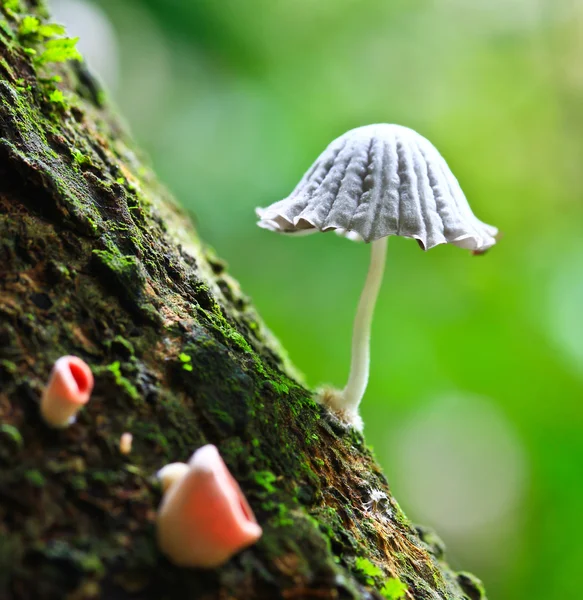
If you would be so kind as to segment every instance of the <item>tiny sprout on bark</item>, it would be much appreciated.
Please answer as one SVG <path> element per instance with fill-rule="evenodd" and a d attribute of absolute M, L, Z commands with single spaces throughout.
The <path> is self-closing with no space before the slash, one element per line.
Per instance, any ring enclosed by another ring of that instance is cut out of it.
<path fill-rule="evenodd" d="M 457 181 L 439 152 L 428 140 L 409 128 L 387 124 L 376 124 L 353 129 L 333 141 L 305 174 L 290 196 L 267 207 L 256 209 L 259 227 L 280 233 L 297 235 L 333 231 L 354 241 L 363 241 L 371 244 L 371 262 L 354 321 L 350 374 L 345 389 L 320 393 L 319 400 L 327 404 L 358 429 L 363 429 L 358 408 L 366 389 L 369 376 L 369 352 L 372 318 L 384 271 L 388 236 L 396 235 L 415 239 L 424 251 L 440 244 L 451 243 L 479 255 L 495 244 L 498 230 L 475 217 Z"/>

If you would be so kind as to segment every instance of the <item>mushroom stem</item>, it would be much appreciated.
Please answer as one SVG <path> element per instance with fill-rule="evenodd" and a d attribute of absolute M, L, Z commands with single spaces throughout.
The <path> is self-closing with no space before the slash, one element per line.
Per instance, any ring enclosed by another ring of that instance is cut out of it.
<path fill-rule="evenodd" d="M 371 243 L 371 260 L 365 284 L 360 299 L 353 327 L 352 354 L 349 379 L 342 393 L 341 404 L 339 408 L 355 414 L 365 392 L 369 378 L 370 342 L 371 327 L 374 309 L 383 278 L 388 238 L 382 238 Z"/>

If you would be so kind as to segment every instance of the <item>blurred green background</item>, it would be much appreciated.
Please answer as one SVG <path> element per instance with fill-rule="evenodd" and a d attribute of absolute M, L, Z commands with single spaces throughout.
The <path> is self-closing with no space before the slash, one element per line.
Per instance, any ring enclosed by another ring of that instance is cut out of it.
<path fill-rule="evenodd" d="M 396 496 L 412 520 L 433 526 L 445 541 L 455 568 L 472 570 L 485 581 L 491 600 L 548 600 L 580 597 L 583 525 L 583 204 L 581 200 L 583 151 L 583 3 L 572 0 L 188 0 L 52 0 L 57 15 L 81 41 L 81 50 L 102 78 L 161 177 L 196 218 L 201 236 L 219 252 L 312 386 L 324 382 L 342 386 L 347 378 L 352 320 L 368 264 L 368 248 L 328 234 L 290 239 L 257 229 L 253 209 L 286 196 L 324 146 L 347 129 L 374 122 L 393 122 L 413 127 L 436 144 L 456 174 L 478 218 L 501 228 L 504 238 L 486 255 L 478 258 L 450 245 L 424 253 L 410 240 L 391 238 L 385 279 L 374 321 L 370 384 L 362 406 L 366 436 L 386 470 Z"/>

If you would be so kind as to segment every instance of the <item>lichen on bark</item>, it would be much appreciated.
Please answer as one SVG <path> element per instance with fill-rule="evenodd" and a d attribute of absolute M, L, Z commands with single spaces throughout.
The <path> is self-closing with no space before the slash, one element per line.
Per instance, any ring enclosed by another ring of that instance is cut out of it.
<path fill-rule="evenodd" d="M 280 347 L 216 254 L 202 243 L 184 213 L 159 183 L 82 62 L 43 63 L 37 59 L 46 40 L 21 32 L 25 17 L 48 23 L 47 9 L 39 2 L 0 0 L 0 357 L 0 597 L 9 599 L 162 598 L 397 598 L 406 584 L 406 599 L 485 599 L 481 583 L 467 573 L 455 574 L 444 560 L 442 543 L 430 531 L 410 524 L 391 494 L 385 478 L 362 437 L 316 403 Z M 215 571 L 175 568 L 160 553 L 155 544 L 155 513 L 162 492 L 152 475 L 167 462 L 186 459 L 204 443 L 215 443 L 247 496 L 265 532 L 262 540 Z M 97 380 L 93 398 L 74 426 L 62 431 L 49 430 L 38 416 L 39 397 L 55 359 L 64 354 L 77 354 L 90 364 Z M 133 450 L 127 457 L 119 452 L 119 438 L 126 430 L 133 434 Z M 370 503 L 373 489 L 386 494 L 386 503 Z"/>

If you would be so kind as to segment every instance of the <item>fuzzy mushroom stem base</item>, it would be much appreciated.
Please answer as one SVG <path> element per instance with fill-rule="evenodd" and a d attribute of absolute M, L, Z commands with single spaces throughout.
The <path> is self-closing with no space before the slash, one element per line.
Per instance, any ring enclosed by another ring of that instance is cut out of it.
<path fill-rule="evenodd" d="M 388 238 L 382 238 L 371 243 L 371 260 L 365 284 L 360 299 L 353 327 L 352 353 L 349 379 L 344 389 L 337 399 L 339 403 L 336 408 L 346 413 L 349 417 L 353 415 L 359 423 L 361 421 L 357 418 L 358 408 L 366 389 L 369 376 L 370 352 L 370 341 L 371 327 L 374 309 L 383 278 L 388 242 Z"/>

